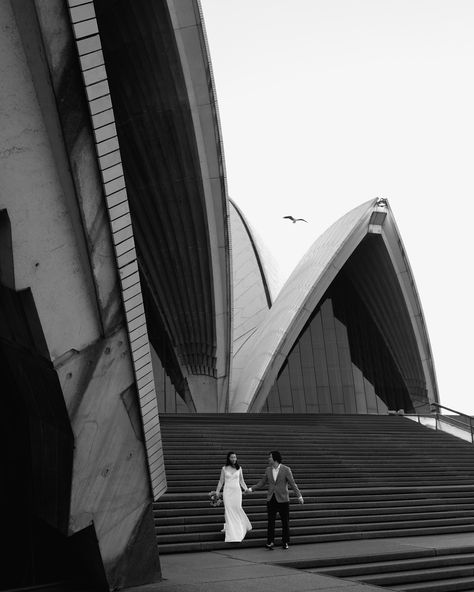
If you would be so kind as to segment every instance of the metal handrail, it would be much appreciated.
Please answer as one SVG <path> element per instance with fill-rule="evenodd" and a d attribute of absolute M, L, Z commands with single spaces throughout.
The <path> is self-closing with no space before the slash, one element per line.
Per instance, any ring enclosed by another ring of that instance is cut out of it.
<path fill-rule="evenodd" d="M 432 408 L 442 409 L 463 417 L 469 420 L 468 426 L 466 423 L 454 418 L 450 418 L 441 414 L 436 409 L 435 413 L 437 420 L 441 417 L 445 420 L 461 426 L 465 428 L 469 427 L 471 438 L 471 440 L 474 444 L 474 437 L 473 418 L 466 414 L 442 405 L 438 403 L 430 403 Z"/>
<path fill-rule="evenodd" d="M 429 406 L 441 408 L 461 416 L 468 418 L 470 420 L 470 424 L 472 421 L 472 417 L 464 413 L 450 408 L 442 405 L 441 404 L 432 402 Z"/>

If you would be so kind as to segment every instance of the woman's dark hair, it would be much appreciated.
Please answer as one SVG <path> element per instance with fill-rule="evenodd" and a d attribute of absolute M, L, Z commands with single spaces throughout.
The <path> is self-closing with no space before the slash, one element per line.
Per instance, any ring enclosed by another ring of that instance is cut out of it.
<path fill-rule="evenodd" d="M 271 453 L 272 457 L 275 462 L 282 463 L 282 457 L 279 451 L 271 451 Z"/>
<path fill-rule="evenodd" d="M 232 466 L 236 468 L 237 470 L 241 467 L 240 466 L 237 461 L 234 465 L 233 465 L 230 460 L 230 456 L 233 454 L 237 454 L 235 452 L 231 451 L 227 454 L 226 462 L 225 466 Z"/>

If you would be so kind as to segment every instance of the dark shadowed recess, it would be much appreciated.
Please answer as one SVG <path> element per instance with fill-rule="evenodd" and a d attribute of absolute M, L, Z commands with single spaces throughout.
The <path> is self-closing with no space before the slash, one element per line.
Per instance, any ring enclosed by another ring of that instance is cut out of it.
<path fill-rule="evenodd" d="M 349 258 L 326 292 L 296 341 L 279 373 L 263 409 L 268 412 L 337 413 L 386 413 L 388 409 L 410 412 L 429 405 L 425 377 L 412 323 L 397 276 L 382 238 L 378 235 L 368 235 Z"/>
<path fill-rule="evenodd" d="M 116 121 L 138 256 L 150 295 L 146 300 L 147 308 L 153 302 L 159 310 L 151 316 L 160 316 L 162 328 L 169 338 L 167 348 L 174 348 L 180 363 L 191 373 L 216 376 L 216 341 L 214 301 L 209 239 L 203 187 L 192 117 L 174 34 L 166 2 L 142 0 L 96 0 L 95 4 Z M 157 350 L 162 349 L 164 337 L 151 336 Z M 175 365 L 168 370 L 178 386 L 180 380 Z"/>
<path fill-rule="evenodd" d="M 0 326 L 1 426 L 4 474 L 1 487 L 3 512 L 2 529 L 4 540 L 8 543 L 6 560 L 3 564 L 0 582 L 2 588 L 26 586 L 70 578 L 66 552 L 72 472 L 73 436 L 59 381 L 51 362 L 45 356 L 45 343 L 30 290 L 18 292 L 0 285 Z"/>

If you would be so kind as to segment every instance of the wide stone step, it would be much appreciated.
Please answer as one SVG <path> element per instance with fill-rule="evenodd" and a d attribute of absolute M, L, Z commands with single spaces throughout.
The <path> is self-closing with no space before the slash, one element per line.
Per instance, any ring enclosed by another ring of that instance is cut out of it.
<path fill-rule="evenodd" d="M 361 478 L 349 483 L 341 479 L 328 480 L 324 482 L 320 482 L 316 483 L 312 482 L 307 483 L 299 481 L 299 487 L 303 495 L 307 495 L 307 490 L 311 490 L 316 486 L 331 488 L 336 486 L 340 488 L 351 488 L 355 485 L 368 486 L 372 485 L 377 480 L 373 479 Z M 210 483 L 199 485 L 191 484 L 187 486 L 168 486 L 168 493 L 178 493 L 185 492 L 204 495 L 211 490 L 215 489 L 216 483 Z M 402 485 L 408 486 L 414 483 L 418 486 L 428 486 L 437 482 L 434 480 L 423 480 L 394 480 L 393 481 L 385 480 L 380 484 L 383 487 Z M 467 481 L 452 479 L 448 481 L 451 484 L 461 484 Z M 468 483 L 474 485 L 474 482 L 467 482 Z"/>
<path fill-rule="evenodd" d="M 307 491 L 312 495 L 318 496 L 318 500 L 336 502 L 353 501 L 369 499 L 374 501 L 381 500 L 391 500 L 416 499 L 425 498 L 430 499 L 439 497 L 441 499 L 447 497 L 470 498 L 474 498 L 474 486 L 469 484 L 455 485 L 448 484 L 419 487 L 416 484 L 408 487 L 380 487 L 376 486 L 364 487 L 326 488 L 314 488 Z M 195 494 L 173 494 L 165 493 L 160 499 L 158 503 L 169 498 L 185 500 L 195 498 Z M 265 490 L 257 490 L 252 494 L 252 499 L 266 496 Z"/>
<path fill-rule="evenodd" d="M 419 451 L 413 448 L 419 443 L 421 452 L 429 451 L 430 445 L 442 457 L 450 456 L 453 452 L 447 449 L 438 441 L 421 440 L 417 438 L 408 439 L 396 434 L 389 437 L 380 438 L 372 437 L 363 442 L 356 436 L 346 441 L 329 442 L 327 438 L 319 440 L 310 435 L 306 438 L 296 437 L 292 439 L 279 438 L 275 443 L 276 437 L 268 440 L 256 441 L 249 441 L 244 446 L 231 438 L 227 439 L 223 437 L 216 436 L 209 440 L 198 437 L 178 437 L 174 440 L 166 440 L 166 449 L 171 452 L 185 453 L 187 448 L 190 454 L 196 452 L 188 447 L 195 444 L 199 447 L 207 447 L 208 453 L 212 456 L 224 454 L 224 458 L 229 450 L 235 451 L 238 456 L 255 457 L 263 455 L 266 459 L 270 451 L 277 445 L 281 451 L 290 454 L 298 449 L 307 456 L 315 454 L 320 457 L 333 451 L 342 451 L 350 446 L 355 450 L 368 454 L 379 456 L 382 450 L 371 448 L 373 442 L 385 450 L 390 450 L 400 455 L 406 454 L 407 450 L 413 449 L 414 453 Z M 459 448 L 456 441 L 455 446 L 461 454 L 468 455 L 472 444 L 466 442 L 466 447 Z M 404 439 L 404 446 L 399 446 L 393 441 L 397 438 Z M 251 438 L 251 434 L 243 434 L 244 438 Z M 166 438 L 166 434 L 161 434 Z"/>
<path fill-rule="evenodd" d="M 445 477 L 454 477 L 460 480 L 470 482 L 474 481 L 474 474 L 467 473 L 462 471 L 444 470 L 437 469 L 432 471 L 411 469 L 387 470 L 369 468 L 347 468 L 328 470 L 319 470 L 315 469 L 310 472 L 302 469 L 292 463 L 292 470 L 294 477 L 298 476 L 300 480 L 324 480 L 337 478 L 342 479 L 348 476 L 354 478 L 361 474 L 370 476 L 374 475 L 382 479 L 394 479 L 404 477 L 408 479 L 418 475 L 426 479 Z M 168 480 L 172 480 L 177 482 L 186 481 L 219 481 L 220 468 L 208 475 L 184 475 L 170 474 Z M 247 469 L 243 471 L 244 480 L 253 480 L 262 478 L 263 474 L 263 470 L 251 470 Z"/>
<path fill-rule="evenodd" d="M 474 590 L 474 577 L 470 576 L 465 577 L 442 579 L 435 581 L 431 580 L 423 582 L 419 582 L 410 584 L 393 584 L 390 589 L 402 592 L 449 592 L 466 591 L 470 592 Z"/>
<path fill-rule="evenodd" d="M 474 572 L 474 545 L 462 547 L 432 550 L 433 549 L 415 549 L 408 551 L 393 551 L 376 554 L 349 556 L 325 559 L 319 558 L 289 562 L 284 562 L 287 566 L 306 570 L 314 573 L 348 579 L 366 584 L 381 586 L 394 590 L 418 590 L 422 592 L 429 592 L 434 589 L 439 590 L 472 590 L 470 585 Z"/>
<path fill-rule="evenodd" d="M 367 479 L 369 477 L 376 476 L 378 480 L 389 482 L 398 481 L 410 481 L 417 477 L 424 481 L 436 481 L 443 477 L 447 479 L 455 478 L 457 481 L 466 482 L 473 481 L 473 477 L 459 474 L 441 474 L 438 472 L 418 472 L 414 471 L 386 472 L 371 470 L 355 472 L 351 475 L 352 481 Z M 342 480 L 345 476 L 336 471 L 332 472 L 316 472 L 312 475 L 300 473 L 295 469 L 293 469 L 294 478 L 298 477 L 298 484 L 308 484 L 313 487 L 322 482 L 337 480 Z M 202 476 L 188 477 L 168 476 L 168 485 L 173 486 L 191 484 L 195 486 L 211 484 L 216 484 L 219 479 L 215 474 L 207 477 Z M 254 474 L 248 472 L 244 474 L 244 480 L 259 481 L 262 476 L 261 472 Z"/>
<path fill-rule="evenodd" d="M 331 466 L 335 463 L 342 464 L 349 459 L 359 465 L 365 465 L 372 462 L 377 466 L 386 463 L 398 464 L 405 461 L 408 466 L 415 464 L 431 467 L 444 466 L 450 461 L 456 466 L 462 466 L 466 458 L 472 458 L 472 454 L 460 455 L 443 454 L 435 457 L 430 455 L 428 450 L 425 456 L 417 453 L 396 454 L 387 450 L 384 454 L 376 454 L 372 452 L 363 453 L 347 452 L 342 450 L 338 453 L 335 449 L 325 455 L 320 452 L 312 454 L 299 454 L 295 451 L 292 455 L 285 450 L 285 461 L 291 459 L 301 465 L 318 466 Z M 183 470 L 204 469 L 210 470 L 216 466 L 221 467 L 224 463 L 227 452 L 224 448 L 222 453 L 210 455 L 203 449 L 200 453 L 196 450 L 192 454 L 183 450 L 182 452 L 165 450 L 165 459 Z M 267 466 L 268 453 L 261 455 L 255 455 L 250 453 L 246 455 L 238 454 L 239 463 L 244 467 L 250 466 L 263 469 Z M 420 458 L 422 459 L 424 464 L 420 464 Z M 193 462 L 188 462 L 191 457 Z M 210 466 L 210 462 L 215 463 Z"/>
<path fill-rule="evenodd" d="M 404 527 L 416 526 L 417 521 L 423 521 L 424 526 L 430 523 L 438 524 L 442 520 L 444 524 L 457 524 L 474 523 L 474 520 L 466 518 L 464 512 L 443 512 L 419 514 L 406 513 L 398 515 L 394 514 L 370 515 L 319 518 L 313 517 L 292 517 L 291 524 L 292 530 L 297 531 L 304 529 L 310 531 L 312 527 L 320 529 L 326 526 L 332 526 L 336 528 L 341 526 L 362 525 L 369 528 L 384 528 L 388 525 L 391 526 L 400 525 Z M 205 520 L 189 520 L 169 522 L 166 524 L 160 521 L 156 524 L 156 533 L 160 535 L 184 532 L 215 532 L 217 524 L 222 524 L 224 520 L 223 513 Z M 254 529 L 265 529 L 267 522 L 265 513 L 248 515 Z"/>
<path fill-rule="evenodd" d="M 371 533 L 400 531 L 407 532 L 420 531 L 428 529 L 455 527 L 469 527 L 474 531 L 474 518 L 453 518 L 444 520 L 432 519 L 425 520 L 420 523 L 412 521 L 392 521 L 381 523 L 370 522 L 362 524 L 350 524 L 346 523 L 322 526 L 317 524 L 312 526 L 307 524 L 297 525 L 292 521 L 291 525 L 292 539 L 306 535 L 314 535 L 331 534 L 345 532 L 358 532 Z M 184 540 L 219 540 L 222 536 L 220 529 L 215 524 L 213 529 L 204 524 L 200 530 L 193 525 L 189 529 L 177 527 L 178 530 L 173 533 L 161 533 L 158 528 L 157 540 L 159 544 L 177 542 Z M 263 540 L 266 536 L 266 521 L 255 525 L 252 531 L 247 534 L 247 538 L 259 538 Z"/>
<path fill-rule="evenodd" d="M 314 567 L 304 566 L 304 570 L 341 578 L 356 579 L 361 580 L 364 576 L 376 574 L 384 574 L 408 572 L 414 570 L 448 567 L 455 565 L 474 565 L 474 553 L 464 553 L 460 554 L 450 554 L 442 556 L 436 555 L 427 555 L 412 557 L 411 555 L 399 556 L 395 559 L 382 561 L 377 561 L 377 558 L 371 557 L 372 561 L 364 562 L 364 558 L 359 558 L 361 561 L 348 565 L 341 565 L 326 567 Z M 298 564 L 293 567 L 300 567 Z"/>
<path fill-rule="evenodd" d="M 352 531 L 343 531 L 334 533 L 302 535 L 292 533 L 291 540 L 291 545 L 351 540 L 384 538 L 446 534 L 474 531 L 472 526 L 458 526 L 460 525 L 431 528 L 393 529 L 389 530 L 368 532 Z M 176 538 L 181 542 L 169 542 L 165 544 L 158 539 L 159 549 L 162 554 L 192 551 L 193 552 L 224 549 L 229 548 L 229 544 L 223 541 L 223 534 L 220 533 L 221 540 L 216 540 L 220 536 L 216 536 L 212 542 L 205 537 L 200 541 L 198 535 L 191 535 L 192 540 L 188 540 L 187 534 Z M 243 542 L 235 545 L 242 548 L 264 546 L 266 538 L 266 531 L 257 532 L 251 531 Z"/>
<path fill-rule="evenodd" d="M 411 470 L 418 469 L 422 471 L 435 471 L 441 468 L 450 468 L 454 470 L 465 470 L 465 462 L 461 460 L 454 460 L 448 464 L 444 464 L 437 462 L 431 462 L 421 467 L 418 459 L 404 459 L 403 463 L 394 462 L 393 459 L 376 459 L 372 457 L 369 464 L 367 460 L 356 459 L 349 465 L 357 470 L 361 468 L 365 470 L 368 466 L 373 470 L 385 469 L 398 470 Z M 173 462 L 167 458 L 167 474 L 172 475 L 198 475 L 202 474 L 209 475 L 215 475 L 225 463 L 222 462 L 210 465 L 208 460 L 201 459 L 201 462 L 193 462 L 191 466 L 178 462 Z M 346 459 L 319 460 L 314 458 L 310 461 L 305 462 L 299 457 L 292 466 L 297 466 L 299 470 L 305 471 L 338 470 L 342 467 L 346 467 L 347 463 Z M 260 459 L 251 462 L 248 460 L 240 464 L 245 472 L 250 472 L 262 473 L 266 466 Z"/>
<path fill-rule="evenodd" d="M 458 487 L 410 488 L 396 490 L 396 488 L 361 488 L 354 490 L 353 488 L 330 490 L 305 490 L 305 509 L 311 503 L 317 503 L 316 507 L 329 508 L 376 507 L 377 505 L 385 507 L 404 505 L 408 502 L 414 504 L 421 502 L 431 503 L 436 502 L 443 503 L 473 503 L 473 488 Z M 209 507 L 209 498 L 207 494 L 184 493 L 165 493 L 159 501 L 153 505 L 155 509 L 181 507 Z M 266 500 L 266 492 L 258 491 L 243 497 L 243 505 L 261 503 Z M 290 497 L 290 501 L 297 502 L 294 498 Z"/>
<path fill-rule="evenodd" d="M 354 424 L 344 424 L 335 422 L 331 425 L 324 425 L 320 423 L 293 423 L 291 418 L 284 426 L 280 423 L 254 424 L 249 423 L 246 419 L 232 424 L 206 423 L 201 422 L 198 417 L 193 422 L 179 426 L 169 426 L 167 420 L 161 423 L 162 432 L 171 436 L 177 434 L 193 434 L 209 438 L 216 435 L 227 434 L 239 436 L 238 442 L 246 443 L 241 438 L 243 432 L 263 439 L 277 434 L 282 438 L 291 438 L 298 434 L 304 435 L 313 434 L 320 438 L 332 434 L 334 428 L 338 429 L 338 439 L 345 439 L 356 434 L 363 438 L 367 438 L 371 434 L 377 437 L 381 438 L 389 434 L 402 434 L 407 438 L 417 437 L 420 428 L 424 430 L 427 439 L 435 439 L 437 431 L 421 426 L 412 425 L 405 423 L 397 425 L 374 425 L 373 417 L 369 424 L 358 426 Z M 290 423 L 298 431 L 282 431 L 281 427 L 285 427 Z"/>
<path fill-rule="evenodd" d="M 390 478 L 421 475 L 426 478 L 439 476 L 439 469 L 426 468 L 419 471 L 416 467 L 398 467 L 394 468 L 380 467 L 369 467 L 351 467 L 351 471 L 355 474 L 362 472 L 369 475 L 376 475 L 381 478 L 385 477 Z M 204 481 L 218 481 L 220 471 L 216 471 L 189 473 L 181 472 L 180 474 L 178 470 L 168 470 L 167 475 L 168 481 L 180 482 L 193 481 L 199 482 Z M 296 467 L 293 462 L 292 470 L 293 474 L 299 474 L 299 478 L 304 480 L 313 479 L 320 479 L 331 478 L 340 474 L 340 469 L 334 467 L 322 468 L 312 467 L 311 474 Z M 261 479 L 263 471 L 246 467 L 246 471 L 243 471 L 244 479 Z M 451 470 L 446 476 L 454 475 L 459 476 L 464 476 L 461 472 L 458 474 Z M 472 479 L 473 475 L 470 474 L 465 476 Z"/>
<path fill-rule="evenodd" d="M 474 563 L 470 563 L 458 565 L 416 569 L 408 571 L 402 571 L 398 573 L 382 574 L 377 574 L 367 575 L 357 579 L 362 582 L 374 585 L 391 587 L 390 586 L 394 585 L 408 584 L 420 582 L 427 582 L 435 580 L 444 580 L 457 578 L 474 577 Z"/>
<path fill-rule="evenodd" d="M 391 515 L 397 517 L 404 515 L 414 519 L 423 514 L 425 518 L 430 514 L 436 516 L 442 514 L 454 512 L 459 516 L 474 515 L 474 506 L 470 506 L 466 509 L 461 509 L 454 505 L 431 509 L 427 506 L 422 510 L 412 507 L 386 508 L 359 510 L 334 511 L 330 510 L 314 510 L 309 507 L 308 511 L 300 511 L 296 505 L 291 506 L 292 515 L 298 517 L 313 517 L 318 520 L 328 518 L 365 517 L 368 521 L 372 516 L 374 521 L 379 516 Z M 154 512 L 155 521 L 159 524 L 171 524 L 176 519 L 181 523 L 197 523 L 202 517 L 202 522 L 212 522 L 213 516 L 217 516 L 222 511 L 222 506 L 216 509 L 209 506 L 196 508 L 184 508 L 177 506 L 169 509 Z M 266 514 L 265 506 L 263 505 L 256 507 L 242 506 L 249 517 L 257 517 L 261 514 Z"/>
<path fill-rule="evenodd" d="M 212 522 L 222 520 L 221 516 L 216 514 L 216 508 L 208 507 L 197 510 L 178 508 L 154 513 L 156 523 L 160 525 L 168 525 L 182 523 L 192 524 L 197 523 Z M 292 508 L 292 513 L 300 519 L 313 519 L 318 520 L 351 518 L 362 517 L 366 518 L 370 517 L 387 516 L 387 512 L 385 508 L 348 509 L 344 510 L 320 510 L 305 503 L 303 507 L 308 509 L 296 512 L 296 508 Z M 398 517 L 404 515 L 408 518 L 421 519 L 435 513 L 437 517 L 459 516 L 465 516 L 468 511 L 474 515 L 474 505 L 430 506 L 405 506 L 397 508 L 390 508 L 390 516 Z M 243 505 L 245 512 L 254 519 L 266 519 L 266 510 L 264 506 L 249 506 Z"/>

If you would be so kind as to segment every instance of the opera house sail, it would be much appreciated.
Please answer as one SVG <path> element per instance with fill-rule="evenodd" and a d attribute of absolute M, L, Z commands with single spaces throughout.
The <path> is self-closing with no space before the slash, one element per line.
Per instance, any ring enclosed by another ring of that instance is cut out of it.
<path fill-rule="evenodd" d="M 346 214 L 317 239 L 286 282 L 258 329 L 235 356 L 234 365 L 242 368 L 231 394 L 231 410 L 237 412 L 318 413 L 385 413 L 389 410 L 419 411 L 438 399 L 435 376 L 429 341 L 415 284 L 399 232 L 387 200 L 375 199 L 363 204 Z"/>

